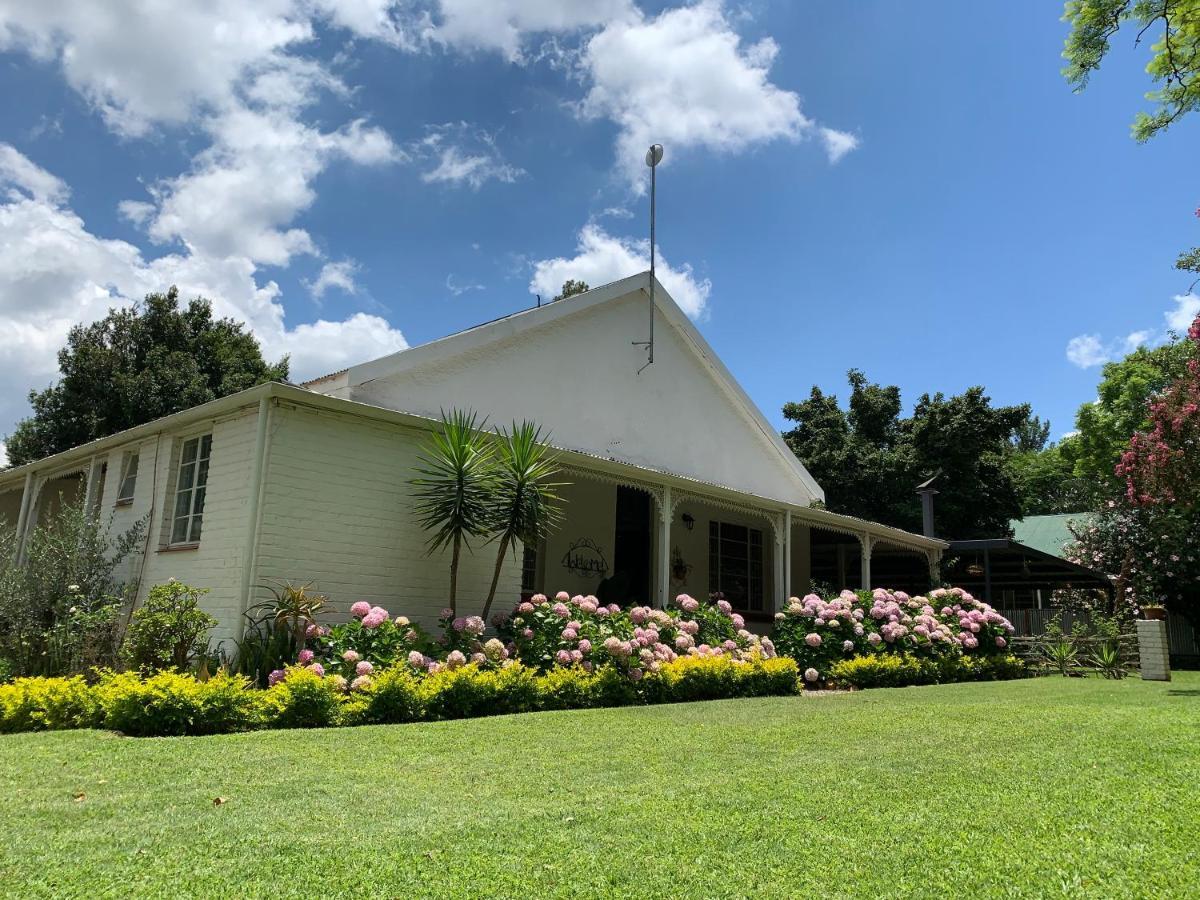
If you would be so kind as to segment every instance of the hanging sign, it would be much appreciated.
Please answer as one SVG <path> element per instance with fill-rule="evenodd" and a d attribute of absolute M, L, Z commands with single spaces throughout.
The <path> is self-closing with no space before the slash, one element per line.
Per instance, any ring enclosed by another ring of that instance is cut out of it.
<path fill-rule="evenodd" d="M 602 550 L 595 542 L 587 538 L 580 538 L 570 545 L 562 559 L 562 564 L 565 569 L 573 574 L 583 577 L 604 578 L 608 570 L 608 565 Z"/>

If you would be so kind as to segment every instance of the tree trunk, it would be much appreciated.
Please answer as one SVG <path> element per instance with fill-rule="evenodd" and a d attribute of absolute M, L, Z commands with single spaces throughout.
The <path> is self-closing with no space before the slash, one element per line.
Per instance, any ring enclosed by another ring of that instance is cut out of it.
<path fill-rule="evenodd" d="M 509 540 L 507 535 L 500 540 L 496 563 L 487 599 L 481 615 L 486 625 L 497 588 L 499 578 L 501 574 L 504 559 L 508 548 Z"/>
<path fill-rule="evenodd" d="M 456 596 L 458 567 L 460 555 L 461 537 L 456 534 L 453 541 L 450 580 L 450 586 L 449 607 L 453 616 L 457 616 Z"/>

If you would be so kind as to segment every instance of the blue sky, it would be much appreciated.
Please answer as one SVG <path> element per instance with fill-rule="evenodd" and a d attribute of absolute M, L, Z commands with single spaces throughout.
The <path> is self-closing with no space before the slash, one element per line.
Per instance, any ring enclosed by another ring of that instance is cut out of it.
<path fill-rule="evenodd" d="M 644 144 L 662 140 L 658 235 L 665 282 L 769 418 L 815 385 L 844 395 L 848 367 L 902 387 L 906 400 L 983 383 L 998 403 L 1028 402 L 1062 434 L 1094 391 L 1100 361 L 1139 341 L 1161 341 L 1170 314 L 1200 306 L 1172 265 L 1177 251 L 1198 242 L 1200 197 L 1178 174 L 1193 170 L 1199 123 L 1186 120 L 1144 147 L 1129 139 L 1128 124 L 1145 102 L 1144 53 L 1124 34 L 1087 92 L 1073 96 L 1059 73 L 1065 29 L 1056 3 L 855 2 L 639 3 L 628 0 L 266 0 L 177 7 L 145 0 L 106 4 L 0 3 L 0 227 L 0 436 L 26 411 L 23 394 L 54 379 L 54 353 L 70 324 L 174 282 L 251 324 L 269 354 L 291 353 L 296 376 L 313 376 L 525 307 L 573 273 L 597 284 L 643 266 L 646 228 Z"/>

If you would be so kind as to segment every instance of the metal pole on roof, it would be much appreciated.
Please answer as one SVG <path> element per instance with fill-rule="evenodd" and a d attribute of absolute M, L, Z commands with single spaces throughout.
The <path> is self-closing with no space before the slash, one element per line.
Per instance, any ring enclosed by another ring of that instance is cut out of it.
<path fill-rule="evenodd" d="M 633 341 L 634 345 L 648 347 L 648 360 L 638 371 L 638 375 L 654 362 L 654 330 L 655 308 L 654 300 L 655 286 L 655 269 L 656 239 L 655 235 L 656 217 L 656 168 L 663 157 L 663 148 L 661 144 L 654 144 L 648 149 L 645 159 L 646 165 L 651 168 L 650 229 L 650 333 L 648 341 Z"/>

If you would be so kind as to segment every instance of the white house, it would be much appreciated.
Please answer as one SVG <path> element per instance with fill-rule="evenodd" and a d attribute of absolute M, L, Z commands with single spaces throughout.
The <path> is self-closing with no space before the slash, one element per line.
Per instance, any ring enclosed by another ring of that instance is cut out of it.
<path fill-rule="evenodd" d="M 447 597 L 448 563 L 425 554 L 426 535 L 414 520 L 409 482 L 422 447 L 444 408 L 471 407 L 495 425 L 530 418 L 549 430 L 563 470 L 564 522 L 541 546 L 524 548 L 504 568 L 496 608 L 506 610 L 522 591 L 604 592 L 629 602 L 660 604 L 679 591 L 702 596 L 719 589 L 750 619 L 768 620 L 785 598 L 817 582 L 836 588 L 877 584 L 923 589 L 945 543 L 814 507 L 824 494 L 660 284 L 654 290 L 655 363 L 641 370 L 650 323 L 649 275 L 644 273 L 299 385 L 265 384 L 0 473 L 0 518 L 16 525 L 23 539 L 61 502 L 80 498 L 116 531 L 144 518 L 149 523 L 144 551 L 126 564 L 141 593 L 172 576 L 210 591 L 205 602 L 219 621 L 216 640 L 237 637 L 245 609 L 266 595 L 261 586 L 272 581 L 313 582 L 341 614 L 360 599 L 432 624 Z M 459 584 L 460 607 L 476 611 L 486 594 L 495 552 L 490 544 L 463 558 Z"/>

